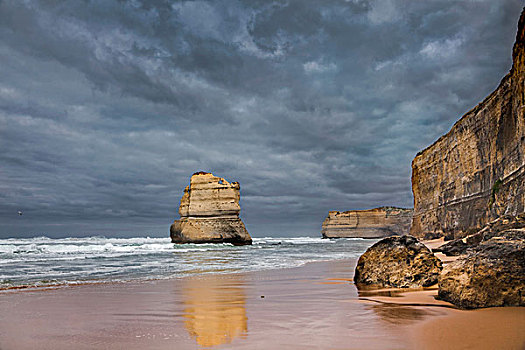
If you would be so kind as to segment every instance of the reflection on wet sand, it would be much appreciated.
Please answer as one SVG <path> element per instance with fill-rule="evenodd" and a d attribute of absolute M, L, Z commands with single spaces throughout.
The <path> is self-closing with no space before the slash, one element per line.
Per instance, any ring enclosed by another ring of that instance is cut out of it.
<path fill-rule="evenodd" d="M 402 294 L 407 292 L 406 290 L 389 288 L 380 288 L 373 286 L 359 284 L 357 285 L 358 291 L 358 298 L 377 297 L 400 297 Z"/>
<path fill-rule="evenodd" d="M 434 313 L 427 309 L 405 306 L 393 304 L 377 304 L 371 306 L 373 311 L 379 316 L 381 320 L 389 324 L 396 325 L 410 324 L 420 320 L 422 320 Z"/>
<path fill-rule="evenodd" d="M 378 303 L 374 305 L 370 305 L 371 309 L 378 315 L 381 320 L 391 325 L 406 325 L 437 315 L 442 315 L 445 313 L 437 308 L 421 307 L 423 306 L 448 306 L 448 303 L 440 303 L 434 299 L 433 294 L 436 288 L 430 288 L 410 289 L 412 290 L 387 288 L 377 289 L 373 286 L 359 285 L 358 296 L 362 300 Z"/>
<path fill-rule="evenodd" d="M 187 331 L 201 347 L 210 347 L 222 344 L 231 343 L 234 338 L 246 336 L 247 332 L 246 298 L 243 285 L 244 281 L 241 274 L 226 278 L 219 276 L 211 276 L 199 279 L 182 279 L 182 294 L 184 309 L 184 324 Z"/>

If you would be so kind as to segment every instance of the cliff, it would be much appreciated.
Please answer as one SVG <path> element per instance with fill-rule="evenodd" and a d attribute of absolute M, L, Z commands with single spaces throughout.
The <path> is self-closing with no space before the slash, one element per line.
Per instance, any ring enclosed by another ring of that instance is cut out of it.
<path fill-rule="evenodd" d="M 170 229 L 170 235 L 173 243 L 230 243 L 238 245 L 251 244 L 252 240 L 243 223 L 239 217 L 240 211 L 239 201 L 240 197 L 240 186 L 238 182 L 230 183 L 224 179 L 205 172 L 197 172 L 190 178 L 190 185 L 185 188 L 179 207 L 180 220 L 175 220 Z"/>
<path fill-rule="evenodd" d="M 411 234 L 420 237 L 434 237 L 461 238 L 482 228 L 485 224 L 502 215 L 516 215 L 524 212 L 525 204 L 525 65 L 525 10 L 519 21 L 516 42 L 513 49 L 513 65 L 509 73 L 505 76 L 496 90 L 477 106 L 463 116 L 452 128 L 449 132 L 416 156 L 412 163 L 412 187 L 414 198 L 414 213 Z"/>
<path fill-rule="evenodd" d="M 330 211 L 327 218 L 323 222 L 321 231 L 324 238 L 380 238 L 395 235 L 403 235 L 409 232 L 412 219 L 412 209 L 407 209 L 391 207 L 382 207 L 368 210 L 356 210 L 343 212 L 335 211 Z"/>

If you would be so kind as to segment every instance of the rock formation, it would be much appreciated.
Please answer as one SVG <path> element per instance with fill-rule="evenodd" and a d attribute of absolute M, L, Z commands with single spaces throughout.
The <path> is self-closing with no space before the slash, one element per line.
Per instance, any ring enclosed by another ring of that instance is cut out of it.
<path fill-rule="evenodd" d="M 175 220 L 170 229 L 170 235 L 173 243 L 231 243 L 237 245 L 251 244 L 252 240 L 239 216 L 240 210 L 239 202 L 240 196 L 240 186 L 238 182 L 230 183 L 224 179 L 205 172 L 197 172 L 190 178 L 190 185 L 185 188 L 179 207 L 180 220 Z"/>
<path fill-rule="evenodd" d="M 415 237 L 409 236 L 395 236 L 385 238 L 378 242 L 368 249 L 359 259 L 355 270 L 354 281 L 359 287 L 359 284 L 370 284 L 384 287 L 411 288 L 426 287 L 437 283 L 439 275 L 442 269 L 442 262 L 423 244 L 418 241 Z"/>
<path fill-rule="evenodd" d="M 462 308 L 471 308 L 509 306 L 525 306 L 525 229 L 509 229 L 469 250 L 468 255 L 446 266 L 439 280 L 438 296 L 443 300 L 448 301 Z"/>
<path fill-rule="evenodd" d="M 408 234 L 412 220 L 412 209 L 408 209 L 391 207 L 382 207 L 368 210 L 356 210 L 343 212 L 335 211 L 330 211 L 327 217 L 322 224 L 322 234 L 323 238 L 381 238 L 394 235 L 401 235 Z"/>
<path fill-rule="evenodd" d="M 504 235 L 508 230 L 519 229 L 525 229 L 525 213 L 517 216 L 503 216 L 491 222 L 478 232 L 461 239 L 456 239 L 446 243 L 437 248 L 433 249 L 434 252 L 441 252 L 448 256 L 456 256 L 466 254 L 468 250 L 475 247 L 479 244 L 492 238 Z"/>
<path fill-rule="evenodd" d="M 497 89 L 482 102 L 462 117 L 449 132 L 416 156 L 412 163 L 412 188 L 414 196 L 414 213 L 411 234 L 416 236 L 429 238 L 443 236 L 450 238 L 460 238 L 477 231 L 487 223 L 502 215 L 515 215 L 525 212 L 525 12 L 522 13 L 518 26 L 518 31 L 513 51 L 513 65 L 511 71 L 503 79 Z"/>

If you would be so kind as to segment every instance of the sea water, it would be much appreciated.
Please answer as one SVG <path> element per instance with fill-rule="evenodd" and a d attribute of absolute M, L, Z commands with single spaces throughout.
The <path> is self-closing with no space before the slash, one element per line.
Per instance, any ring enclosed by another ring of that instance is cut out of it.
<path fill-rule="evenodd" d="M 114 238 L 96 237 L 53 239 L 45 237 L 24 239 L 0 239 L 0 289 L 28 286 L 42 286 L 156 279 L 177 278 L 197 274 L 230 273 L 297 267 L 309 262 L 356 258 L 376 241 L 356 238 L 348 239 L 326 239 L 307 237 L 285 238 L 266 237 L 253 239 L 253 246 L 234 246 L 230 244 L 188 244 L 180 245 L 171 243 L 169 238 L 152 238 L 148 237 L 126 238 Z"/>

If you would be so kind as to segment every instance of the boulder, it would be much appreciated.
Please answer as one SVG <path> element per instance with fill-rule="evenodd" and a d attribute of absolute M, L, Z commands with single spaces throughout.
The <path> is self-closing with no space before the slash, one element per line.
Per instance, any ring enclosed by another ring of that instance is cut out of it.
<path fill-rule="evenodd" d="M 376 243 L 367 250 L 359 259 L 355 271 L 354 282 L 359 286 L 359 284 L 371 284 L 384 287 L 411 288 L 427 287 L 437 283 L 439 275 L 442 269 L 442 263 L 425 245 L 421 243 L 414 237 L 406 235 L 404 236 L 394 236 L 385 238 Z"/>
<path fill-rule="evenodd" d="M 210 173 L 202 172 L 197 172 L 190 178 L 190 185 L 185 188 L 179 207 L 180 220 L 175 220 L 170 229 L 170 235 L 173 243 L 231 243 L 235 245 L 251 244 L 252 240 L 239 216 L 240 210 L 239 202 L 240 196 L 240 186 L 238 182 L 230 183 L 223 178 L 217 177 Z"/>
<path fill-rule="evenodd" d="M 447 265 L 439 279 L 439 285 L 438 296 L 443 300 L 450 302 L 459 307 L 469 309 L 487 307 L 510 306 L 525 306 L 525 229 L 508 229 L 470 249 L 467 255 Z"/>

